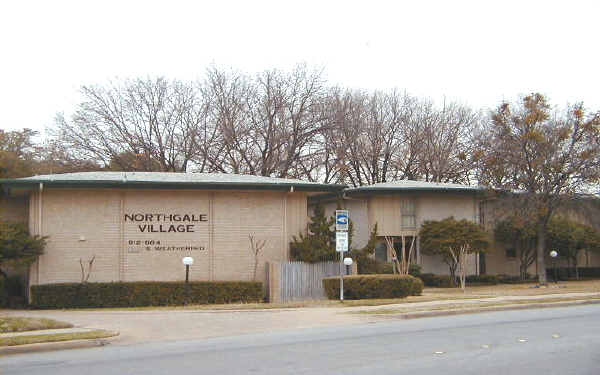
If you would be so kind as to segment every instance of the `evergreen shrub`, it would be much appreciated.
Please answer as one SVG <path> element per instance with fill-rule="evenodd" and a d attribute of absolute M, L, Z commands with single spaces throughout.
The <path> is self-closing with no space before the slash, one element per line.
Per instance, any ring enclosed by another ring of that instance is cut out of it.
<path fill-rule="evenodd" d="M 430 287 L 452 288 L 454 285 L 452 282 L 451 276 L 447 275 L 437 275 L 430 273 L 424 273 L 419 275 L 419 277 L 423 282 L 425 286 Z"/>
<path fill-rule="evenodd" d="M 31 307 L 40 309 L 61 308 L 121 307 L 180 305 L 187 303 L 194 304 L 210 304 L 259 302 L 264 299 L 264 295 L 261 282 L 240 281 L 223 281 L 215 282 L 193 281 L 187 285 L 183 282 L 123 282 L 101 283 L 70 283 L 35 285 L 31 287 Z"/>
<path fill-rule="evenodd" d="M 596 278 L 600 278 L 600 267 L 578 267 L 577 271 L 580 278 L 588 278 L 592 279 Z M 571 280 L 575 279 L 576 272 L 574 267 L 556 267 L 556 273 L 559 280 Z M 555 268 L 547 268 L 547 277 L 548 281 L 553 280 L 555 273 Z"/>
<path fill-rule="evenodd" d="M 537 282 L 538 280 L 537 275 L 532 276 L 528 274 L 527 274 L 525 279 L 522 279 L 521 276 L 511 276 L 503 274 L 499 274 L 495 276 L 498 278 L 499 283 L 506 284 L 520 284 Z"/>
<path fill-rule="evenodd" d="M 0 278 L 0 307 L 4 307 L 8 306 L 8 294 L 5 285 L 5 279 L 1 277 Z"/>
<path fill-rule="evenodd" d="M 423 288 L 423 283 L 420 279 L 407 275 L 353 275 L 344 277 L 344 299 L 364 299 L 387 298 L 402 298 L 413 295 L 420 295 Z M 340 292 L 340 281 L 338 277 L 323 278 L 323 284 L 326 294 L 329 299 L 338 299 Z"/>
<path fill-rule="evenodd" d="M 499 278 L 495 275 L 489 275 L 485 274 L 483 275 L 472 275 L 466 276 L 466 283 L 468 284 L 475 285 L 495 285 L 499 283 Z"/>

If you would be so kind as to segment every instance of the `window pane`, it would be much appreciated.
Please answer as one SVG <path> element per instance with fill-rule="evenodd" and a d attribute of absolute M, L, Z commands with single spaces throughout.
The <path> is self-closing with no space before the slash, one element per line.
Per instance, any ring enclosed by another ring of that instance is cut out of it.
<path fill-rule="evenodd" d="M 403 215 L 402 218 L 402 227 L 407 228 L 414 228 L 416 220 L 414 214 L 413 216 Z"/>
<path fill-rule="evenodd" d="M 401 209 L 402 211 L 402 215 L 414 215 L 415 213 L 415 206 L 414 201 L 410 200 L 404 200 L 406 201 L 402 201 L 402 205 Z"/>

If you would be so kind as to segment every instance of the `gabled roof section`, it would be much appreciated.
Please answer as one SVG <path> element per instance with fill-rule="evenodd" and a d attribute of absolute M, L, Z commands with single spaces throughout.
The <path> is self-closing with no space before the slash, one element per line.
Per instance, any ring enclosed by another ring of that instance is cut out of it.
<path fill-rule="evenodd" d="M 400 180 L 393 182 L 388 182 L 362 186 L 354 188 L 347 188 L 342 191 L 342 197 L 362 197 L 381 194 L 390 194 L 414 192 L 447 193 L 475 194 L 489 191 L 485 186 L 475 186 L 447 183 L 442 183 L 407 180 Z M 325 194 L 314 195 L 309 198 L 309 203 L 314 203 L 338 199 L 339 194 L 323 193 Z"/>
<path fill-rule="evenodd" d="M 249 175 L 209 173 L 142 172 L 80 172 L 74 173 L 44 175 L 15 179 L 0 179 L 0 185 L 11 188 L 25 188 L 37 186 L 41 183 L 49 187 L 68 187 L 95 188 L 99 187 L 112 188 L 179 189 L 229 189 L 252 190 L 300 191 L 311 192 L 339 192 L 348 186 L 344 185 L 323 184 L 299 180 Z"/>
<path fill-rule="evenodd" d="M 476 192 L 484 190 L 486 189 L 481 186 L 475 186 L 447 183 L 428 182 L 408 180 L 400 180 L 398 181 L 380 183 L 353 188 L 349 188 L 345 190 L 346 193 L 375 192 L 387 192 L 391 193 L 396 192 L 407 192 L 411 191 L 428 192 Z"/>

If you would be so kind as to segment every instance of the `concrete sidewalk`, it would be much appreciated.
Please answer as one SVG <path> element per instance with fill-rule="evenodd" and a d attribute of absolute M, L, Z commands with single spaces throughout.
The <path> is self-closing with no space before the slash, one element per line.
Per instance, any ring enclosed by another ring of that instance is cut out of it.
<path fill-rule="evenodd" d="M 119 310 L 23 310 L 19 311 L 11 310 L 0 311 L 0 315 L 11 316 L 50 318 L 71 323 L 76 327 L 64 330 L 51 330 L 63 332 L 79 332 L 88 330 L 101 329 L 121 333 L 109 341 L 113 345 L 126 345 L 150 342 L 184 340 L 241 335 L 251 333 L 270 332 L 294 329 L 347 325 L 379 322 L 395 318 L 410 318 L 490 311 L 574 305 L 584 303 L 600 303 L 600 293 L 562 293 L 530 296 L 509 296 L 422 302 L 406 302 L 375 306 L 349 306 L 238 310 L 214 310 L 172 309 L 138 310 L 129 309 Z M 7 334 L 13 336 L 38 334 L 42 331 Z M 45 347 L 50 347 L 52 343 L 34 345 Z M 5 348 L 0 348 L 1 354 Z"/>

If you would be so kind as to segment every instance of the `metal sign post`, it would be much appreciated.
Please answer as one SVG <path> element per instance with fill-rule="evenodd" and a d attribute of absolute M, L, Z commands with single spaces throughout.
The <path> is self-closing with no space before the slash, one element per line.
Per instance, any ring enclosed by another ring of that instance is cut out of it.
<path fill-rule="evenodd" d="M 349 219 L 349 215 L 348 210 L 336 210 L 336 251 L 340 253 L 340 300 L 342 303 L 344 298 L 343 283 L 343 277 L 344 267 L 343 263 L 344 259 L 344 252 L 348 250 L 348 244 L 349 240 L 348 233 Z"/>

